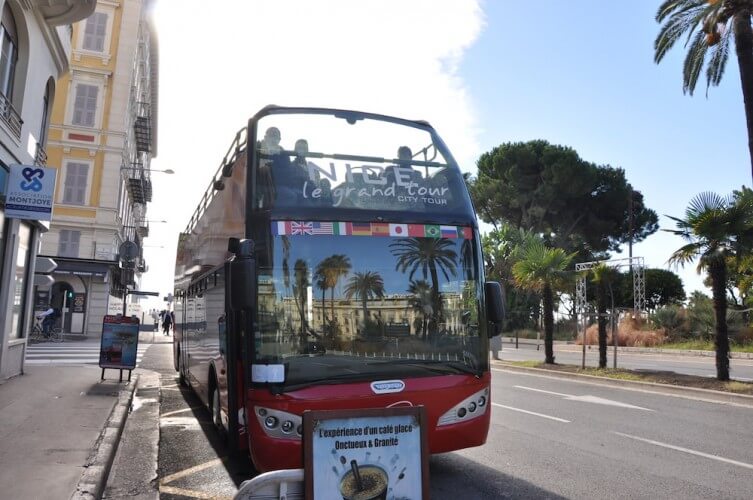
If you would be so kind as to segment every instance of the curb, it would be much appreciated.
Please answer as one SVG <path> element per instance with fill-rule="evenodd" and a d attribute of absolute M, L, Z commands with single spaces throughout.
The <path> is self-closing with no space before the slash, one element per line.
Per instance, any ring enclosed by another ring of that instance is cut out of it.
<path fill-rule="evenodd" d="M 101 498 L 118 446 L 121 434 L 125 425 L 139 378 L 139 374 L 135 372 L 135 377 L 119 392 L 118 401 L 113 408 L 99 436 L 85 465 L 85 469 L 70 500 L 89 500 Z"/>
<path fill-rule="evenodd" d="M 753 395 L 739 394 L 715 390 L 649 382 L 617 379 L 592 375 L 566 372 L 536 368 L 518 366 L 495 360 L 492 365 L 515 371 L 527 372 L 539 375 L 547 375 L 551 377 L 572 379 L 616 387 L 631 387 L 635 390 L 660 390 L 664 393 L 679 397 L 696 399 L 708 402 L 738 405 L 753 408 Z"/>

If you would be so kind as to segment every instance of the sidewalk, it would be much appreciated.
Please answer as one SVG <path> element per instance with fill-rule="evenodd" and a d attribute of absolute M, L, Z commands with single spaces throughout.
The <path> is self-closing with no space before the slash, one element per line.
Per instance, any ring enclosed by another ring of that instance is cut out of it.
<path fill-rule="evenodd" d="M 717 354 L 713 351 L 692 350 L 670 349 L 664 349 L 660 347 L 636 347 L 618 346 L 618 352 L 625 352 L 651 354 L 668 354 L 682 356 L 694 356 L 713 357 Z M 582 345 L 569 341 L 562 341 L 554 340 L 553 345 L 555 351 L 582 351 Z M 519 345 L 530 345 L 537 346 L 539 350 L 543 350 L 544 342 L 543 337 L 539 340 L 535 339 L 519 338 Z M 753 353 L 743 352 L 730 352 L 730 358 L 737 359 L 753 359 Z M 515 347 L 515 337 L 502 336 L 502 343 L 503 348 Z M 587 350 L 598 349 L 598 345 L 586 345 Z M 610 344 L 608 348 L 610 352 L 614 347 Z"/>
<path fill-rule="evenodd" d="M 105 380 L 100 380 L 101 370 L 97 365 L 70 365 L 66 366 L 26 365 L 24 374 L 0 383 L 0 491 L 3 498 L 35 499 L 94 498 L 102 492 L 139 379 L 139 370 L 134 370 L 131 382 L 127 383 L 127 371 L 123 375 L 123 382 L 118 382 L 118 370 L 105 371 Z M 139 344 L 152 344 L 152 332 L 140 332 Z M 172 343 L 172 337 L 154 334 L 154 343 Z M 99 338 L 90 340 L 99 344 Z"/>

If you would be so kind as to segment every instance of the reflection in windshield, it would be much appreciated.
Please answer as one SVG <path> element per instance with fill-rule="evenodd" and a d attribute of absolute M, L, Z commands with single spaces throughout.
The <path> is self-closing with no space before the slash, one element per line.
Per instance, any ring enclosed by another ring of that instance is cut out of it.
<path fill-rule="evenodd" d="M 366 223 L 370 237 L 365 237 L 367 228 L 356 223 L 317 223 L 318 233 L 311 222 L 274 222 L 275 243 L 272 267 L 259 269 L 259 317 L 256 345 L 257 362 L 288 363 L 287 383 L 292 384 L 316 378 L 375 375 L 382 376 L 396 371 L 429 374 L 444 370 L 479 370 L 482 366 L 478 311 L 480 289 L 473 262 L 473 245 L 469 228 L 419 225 Z M 374 363 L 378 360 L 413 360 L 413 363 Z M 431 363 L 442 361 L 445 368 L 431 367 Z M 389 237 L 399 230 L 407 237 Z M 384 230 L 383 237 L 374 237 Z"/>

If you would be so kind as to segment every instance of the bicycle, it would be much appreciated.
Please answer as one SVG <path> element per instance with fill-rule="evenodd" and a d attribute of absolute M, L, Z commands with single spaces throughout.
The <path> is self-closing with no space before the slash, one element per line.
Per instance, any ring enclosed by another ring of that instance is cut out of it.
<path fill-rule="evenodd" d="M 51 326 L 49 330 L 49 336 L 45 336 L 43 327 L 40 321 L 37 319 L 34 324 L 29 335 L 29 340 L 33 342 L 41 342 L 49 340 L 53 342 L 62 342 L 63 338 L 61 328 L 56 325 Z"/>

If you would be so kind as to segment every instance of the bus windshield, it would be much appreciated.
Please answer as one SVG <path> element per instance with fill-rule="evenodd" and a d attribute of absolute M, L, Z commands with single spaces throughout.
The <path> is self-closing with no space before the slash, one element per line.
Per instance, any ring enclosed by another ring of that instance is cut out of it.
<path fill-rule="evenodd" d="M 365 379 L 461 373 L 477 374 L 488 368 L 479 323 L 482 290 L 476 266 L 471 228 L 409 224 L 272 221 L 272 265 L 259 268 L 258 285 L 259 314 L 255 333 L 254 364 L 284 365 L 286 388 L 310 384 Z"/>
<path fill-rule="evenodd" d="M 299 113 L 267 115 L 258 120 L 254 141 L 257 171 L 256 207 L 261 209 L 295 207 L 318 207 L 423 213 L 473 213 L 461 173 L 450 154 L 430 127 L 410 122 L 394 121 L 333 112 L 331 114 Z"/>

